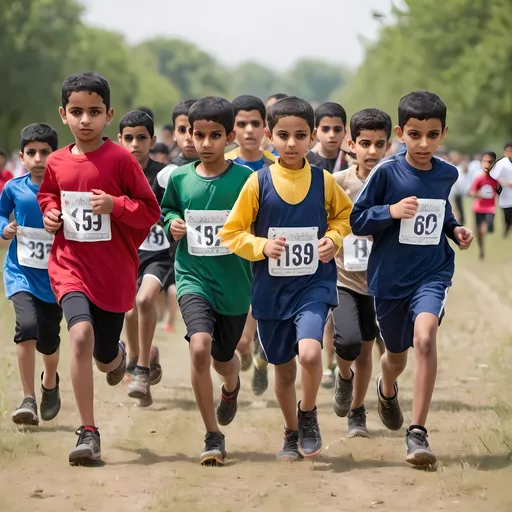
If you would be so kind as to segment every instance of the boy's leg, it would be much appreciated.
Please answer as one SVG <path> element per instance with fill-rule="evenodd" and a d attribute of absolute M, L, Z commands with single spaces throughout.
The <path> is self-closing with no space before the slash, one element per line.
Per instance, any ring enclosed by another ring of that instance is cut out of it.
<path fill-rule="evenodd" d="M 251 368 L 253 360 L 253 342 L 256 331 L 256 322 L 249 311 L 243 332 L 237 345 L 237 351 L 240 357 L 242 371 L 246 371 Z"/>
<path fill-rule="evenodd" d="M 168 288 L 166 294 L 167 292 L 168 310 L 168 314 L 166 326 L 166 331 L 171 333 L 174 329 L 174 324 L 178 315 L 179 309 L 177 298 L 176 288 L 175 284 L 171 284 Z"/>
<path fill-rule="evenodd" d="M 330 317 L 324 329 L 323 344 L 325 355 L 325 360 L 322 381 L 322 386 L 327 389 L 334 387 L 335 383 L 335 372 L 336 364 L 334 344 L 334 337 L 332 319 Z"/>
<path fill-rule="evenodd" d="M 479 259 L 484 259 L 484 241 L 485 235 L 487 231 L 487 225 L 486 216 L 483 214 L 476 213 L 476 226 L 477 242 L 479 249 Z"/>
<path fill-rule="evenodd" d="M 35 401 L 35 376 L 34 378 L 35 369 L 36 339 L 28 340 L 17 343 L 17 353 L 18 363 L 23 392 L 23 397 L 32 397 Z"/>
<path fill-rule="evenodd" d="M 132 309 L 126 313 L 124 327 L 127 352 L 127 372 L 132 375 L 134 374 L 136 365 L 139 358 L 139 327 L 138 312 L 135 302 Z"/>

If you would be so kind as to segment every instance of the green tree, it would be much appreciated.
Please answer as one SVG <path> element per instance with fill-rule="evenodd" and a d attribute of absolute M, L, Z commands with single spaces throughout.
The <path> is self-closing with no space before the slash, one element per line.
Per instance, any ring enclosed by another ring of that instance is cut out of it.
<path fill-rule="evenodd" d="M 270 95 L 275 93 L 279 78 L 277 73 L 255 62 L 245 62 L 233 70 L 231 81 L 231 95 L 233 98 L 242 94 L 250 94 L 259 97 L 265 102 Z"/>

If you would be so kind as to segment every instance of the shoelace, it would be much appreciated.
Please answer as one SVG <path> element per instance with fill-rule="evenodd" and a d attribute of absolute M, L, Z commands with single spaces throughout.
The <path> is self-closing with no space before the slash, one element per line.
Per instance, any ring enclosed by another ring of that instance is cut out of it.
<path fill-rule="evenodd" d="M 315 437 L 318 435 L 319 429 L 316 419 L 316 412 L 312 413 L 311 417 L 307 417 L 304 421 L 303 426 L 304 437 Z"/>
<path fill-rule="evenodd" d="M 91 440 L 95 442 L 94 435 L 92 431 L 90 430 L 86 430 L 85 431 L 84 426 L 80 426 L 75 432 L 78 436 L 77 447 L 81 444 L 88 444 L 88 441 Z"/>
<path fill-rule="evenodd" d="M 408 435 L 414 439 L 414 440 L 420 444 L 425 447 L 428 446 L 428 439 L 427 441 L 428 436 L 426 433 L 422 432 L 415 431 L 411 431 Z"/>
<path fill-rule="evenodd" d="M 222 444 L 223 438 L 220 434 L 217 434 L 213 435 L 208 435 L 205 440 L 205 445 L 206 451 L 210 451 L 216 449 L 218 449 L 221 444 Z"/>
<path fill-rule="evenodd" d="M 366 411 L 363 409 L 353 411 L 351 411 L 350 416 L 351 419 L 356 421 L 359 422 L 363 422 L 366 418 Z"/>

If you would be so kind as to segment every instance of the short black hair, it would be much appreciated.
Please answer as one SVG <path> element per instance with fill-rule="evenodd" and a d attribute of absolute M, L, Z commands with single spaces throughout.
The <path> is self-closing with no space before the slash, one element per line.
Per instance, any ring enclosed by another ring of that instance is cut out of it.
<path fill-rule="evenodd" d="M 194 103 L 190 109 L 188 117 L 191 127 L 193 128 L 194 122 L 200 120 L 216 122 L 223 126 L 227 134 L 232 133 L 234 126 L 234 113 L 232 104 L 224 98 L 212 96 L 207 96 Z"/>
<path fill-rule="evenodd" d="M 271 101 L 269 100 L 274 99 L 278 100 L 283 99 L 289 97 L 287 94 L 283 93 L 277 93 L 275 94 L 271 94 L 273 95 L 269 96 L 266 102 Z"/>
<path fill-rule="evenodd" d="M 447 108 L 445 104 L 439 96 L 433 93 L 426 91 L 415 91 L 406 95 L 400 100 L 398 110 L 398 125 L 403 129 L 408 120 L 412 118 L 420 120 L 440 119 L 443 131 L 446 125 Z"/>
<path fill-rule="evenodd" d="M 129 112 L 121 119 L 119 127 L 119 132 L 122 136 L 123 130 L 127 127 L 137 127 L 141 126 L 145 126 L 151 138 L 154 136 L 154 123 L 153 119 L 147 112 L 140 110 L 135 110 L 130 112 Z"/>
<path fill-rule="evenodd" d="M 512 147 L 512 141 L 510 141 L 506 143 L 504 147 L 505 150 L 510 147 Z"/>
<path fill-rule="evenodd" d="M 341 118 L 343 123 L 344 127 L 346 127 L 347 121 L 347 115 L 345 110 L 340 104 L 332 102 L 327 102 L 320 105 L 315 111 L 315 127 L 319 128 L 318 127 L 321 121 L 325 117 L 337 117 Z"/>
<path fill-rule="evenodd" d="M 153 121 L 154 121 L 155 118 L 153 110 L 150 109 L 150 108 L 142 106 L 143 107 L 139 107 L 135 110 L 138 110 L 144 112 L 150 116 Z"/>
<path fill-rule="evenodd" d="M 190 109 L 195 102 L 196 104 L 197 99 L 188 99 L 176 105 L 173 110 L 172 115 L 172 120 L 174 127 L 176 124 L 176 120 L 178 116 L 184 115 L 188 117 Z"/>
<path fill-rule="evenodd" d="M 160 142 L 157 142 L 151 150 L 150 148 L 150 153 L 154 154 L 155 153 L 163 153 L 167 155 L 169 155 L 170 151 L 168 146 L 164 143 Z"/>
<path fill-rule="evenodd" d="M 314 122 L 315 116 L 313 108 L 306 100 L 294 96 L 290 96 L 279 100 L 270 107 L 267 117 L 267 122 L 269 130 L 272 132 L 280 118 L 293 116 L 304 119 L 308 124 L 312 133 L 315 127 Z"/>
<path fill-rule="evenodd" d="M 264 104 L 261 99 L 255 96 L 249 95 L 240 95 L 233 100 L 232 103 L 234 111 L 235 118 L 240 111 L 258 111 L 263 121 L 265 122 L 266 114 L 266 109 Z"/>
<path fill-rule="evenodd" d="M 385 131 L 388 142 L 390 138 L 392 130 L 392 121 L 389 115 L 381 110 L 374 108 L 366 108 L 354 114 L 351 119 L 350 124 L 351 139 L 355 142 L 363 130 L 380 131 Z"/>
<path fill-rule="evenodd" d="M 62 85 L 62 106 L 64 109 L 69 102 L 69 98 L 72 93 L 85 91 L 98 94 L 103 100 L 103 101 L 108 111 L 110 108 L 110 87 L 108 81 L 100 74 L 93 72 L 80 72 L 69 76 L 65 79 Z"/>
<path fill-rule="evenodd" d="M 482 158 L 485 156 L 489 156 L 495 161 L 497 158 L 497 154 L 495 152 L 491 151 L 486 151 L 488 152 L 484 152 Z"/>
<path fill-rule="evenodd" d="M 43 123 L 33 123 L 22 129 L 20 135 L 20 151 L 23 153 L 26 146 L 31 142 L 41 142 L 46 143 L 51 147 L 52 151 L 56 151 L 58 148 L 58 137 L 57 133 L 50 125 Z"/>

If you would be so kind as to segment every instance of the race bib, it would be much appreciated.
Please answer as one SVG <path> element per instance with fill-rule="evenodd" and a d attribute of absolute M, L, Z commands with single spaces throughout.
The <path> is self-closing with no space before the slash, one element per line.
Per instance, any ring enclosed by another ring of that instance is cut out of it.
<path fill-rule="evenodd" d="M 269 258 L 268 263 L 269 275 L 276 277 L 301 276 L 314 274 L 318 268 L 318 227 L 309 227 L 307 228 L 269 228 L 268 239 L 285 238 L 286 240 L 285 250 L 279 260 Z"/>
<path fill-rule="evenodd" d="M 360 237 L 350 234 L 343 239 L 343 255 L 344 259 L 343 261 L 345 270 L 349 272 L 366 271 L 367 269 L 369 256 L 372 248 L 373 242 L 366 238 Z"/>
<path fill-rule="evenodd" d="M 159 224 L 155 224 L 139 249 L 142 251 L 152 252 L 164 250 L 169 248 L 170 244 L 165 234 L 163 227 Z"/>
<path fill-rule="evenodd" d="M 44 269 L 48 269 L 48 258 L 52 247 L 54 236 L 47 232 L 41 228 L 35 228 L 20 226 L 16 235 L 17 243 L 17 255 L 19 264 L 31 268 Z"/>
<path fill-rule="evenodd" d="M 482 199 L 493 199 L 495 195 L 495 188 L 492 186 L 488 184 L 485 185 L 480 188 L 480 194 L 479 194 Z"/>
<path fill-rule="evenodd" d="M 221 241 L 218 235 L 225 223 L 229 214 L 229 210 L 185 210 L 185 220 L 187 227 L 187 242 L 189 254 L 196 256 L 216 256 L 229 255 L 231 251 L 221 245 Z"/>
<path fill-rule="evenodd" d="M 414 245 L 438 245 L 443 232 L 446 200 L 438 199 L 418 199 L 418 209 L 416 215 L 411 219 L 402 219 L 400 225 L 399 242 L 403 244 Z"/>
<path fill-rule="evenodd" d="M 111 234 L 110 215 L 106 214 L 97 215 L 93 214 L 91 201 L 93 194 L 86 192 L 73 192 L 61 191 L 62 214 L 64 227 L 64 237 L 68 240 L 83 242 L 90 242 L 107 241 L 111 240 Z"/>

